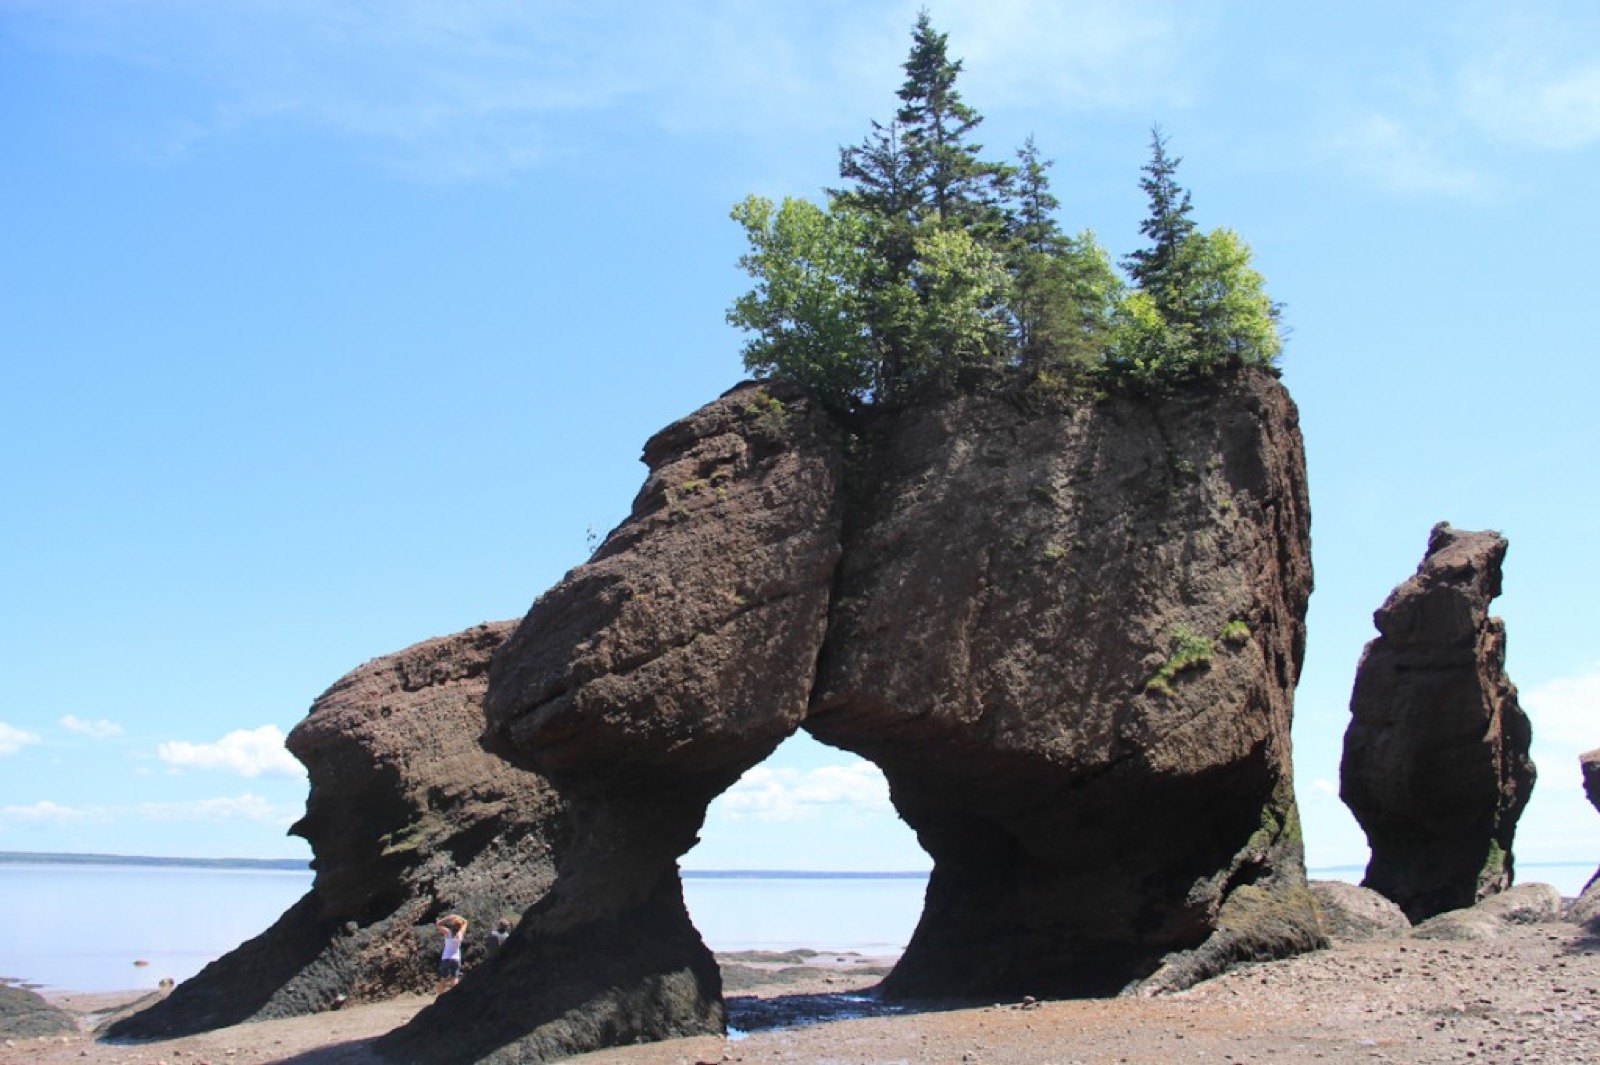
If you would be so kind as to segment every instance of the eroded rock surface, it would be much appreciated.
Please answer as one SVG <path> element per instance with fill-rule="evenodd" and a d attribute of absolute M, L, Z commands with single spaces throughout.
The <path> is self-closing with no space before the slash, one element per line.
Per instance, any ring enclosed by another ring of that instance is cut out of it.
<path fill-rule="evenodd" d="M 1340 881 L 1311 881 L 1310 886 L 1317 903 L 1323 926 L 1330 940 L 1339 943 L 1363 942 L 1410 934 L 1412 925 L 1395 903 L 1371 889 Z"/>
<path fill-rule="evenodd" d="M 1600 918 L 1600 870 L 1596 871 L 1587 883 L 1572 908 L 1571 919 L 1580 923 L 1595 924 Z M 1600 748 L 1580 754 L 1579 760 L 1585 794 L 1596 810 L 1600 812 Z"/>
<path fill-rule="evenodd" d="M 1304 650 L 1304 608 L 1311 586 L 1308 505 L 1296 411 L 1277 381 L 1261 373 L 1168 401 L 1112 400 L 1091 408 L 1034 416 L 996 399 L 969 398 L 905 412 L 873 428 L 872 461 L 852 519 L 808 729 L 822 740 L 860 753 L 884 768 L 896 807 L 935 860 L 922 921 L 884 990 L 905 997 L 1109 994 L 1142 980 L 1147 991 L 1187 985 L 1240 958 L 1281 955 L 1322 942 L 1304 877 L 1289 761 L 1291 701 Z"/>
<path fill-rule="evenodd" d="M 575 832 L 550 893 L 529 911 L 506 950 L 379 1047 L 396 1060 L 534 1062 L 610 1044 L 718 1029 L 722 1018 L 717 973 L 683 911 L 675 861 L 693 842 L 709 801 L 799 726 L 884 767 L 896 805 L 936 860 L 923 923 L 885 988 L 900 997 L 1113 993 L 1136 981 L 1147 991 L 1187 985 L 1240 958 L 1278 956 L 1323 942 L 1304 874 L 1289 768 L 1290 694 L 1300 666 L 1310 571 L 1303 459 L 1293 405 L 1272 377 L 1249 373 L 1204 395 L 1038 414 L 997 399 L 959 399 L 861 422 L 847 462 L 839 428 L 797 392 L 745 386 L 660 434 L 645 449 L 651 473 L 631 515 L 594 557 L 541 599 L 494 660 L 485 710 L 497 751 L 552 780 L 568 803 Z"/>
<path fill-rule="evenodd" d="M 301 828 L 320 856 L 317 887 L 271 931 L 172 996 L 194 1002 L 172 1015 L 215 1022 L 325 1007 L 334 991 L 412 989 L 437 951 L 430 921 L 449 908 L 483 926 L 516 895 L 523 918 L 506 946 L 377 1049 L 401 1062 L 543 1062 L 606 1046 L 722 1030 L 721 977 L 684 909 L 676 861 L 695 843 L 708 803 L 800 727 L 882 766 L 895 804 L 935 860 L 923 921 L 884 989 L 893 996 L 957 999 L 1160 991 L 1190 985 L 1240 959 L 1284 956 L 1324 941 L 1303 868 L 1289 757 L 1290 704 L 1303 653 L 1311 567 L 1303 454 L 1294 404 L 1270 374 L 1250 372 L 1181 396 L 1038 412 L 997 397 L 965 397 L 840 423 L 792 387 L 745 384 L 658 434 L 644 448 L 650 472 L 631 513 L 594 555 L 538 600 L 517 628 L 473 630 L 439 653 L 412 650 L 358 671 L 321 699 L 290 744 L 312 770 L 313 796 Z M 239 985 L 224 1020 L 203 989 Z"/>
<path fill-rule="evenodd" d="M 1505 935 L 1507 927 L 1554 922 L 1563 919 L 1564 901 L 1557 889 L 1546 883 L 1530 883 L 1516 886 L 1490 896 L 1472 907 L 1441 913 L 1417 925 L 1412 933 L 1416 938 L 1441 940 L 1480 941 L 1494 939 Z"/>
<path fill-rule="evenodd" d="M 1366 833 L 1373 854 L 1363 883 L 1396 902 L 1413 922 L 1471 905 L 1510 886 L 1514 877 L 1512 846 L 1517 821 L 1530 796 L 1536 774 L 1529 754 L 1531 727 L 1504 669 L 1505 631 L 1500 619 L 1488 616 L 1489 603 L 1500 593 L 1506 542 L 1498 533 L 1461 531 L 1442 523 L 1432 529 L 1426 554 L 1415 575 L 1395 589 L 1373 618 L 1381 635 L 1366 646 L 1357 672 L 1341 769 L 1341 796 Z"/>
<path fill-rule="evenodd" d="M 77 1033 L 79 1029 L 75 1018 L 69 1013 L 54 1006 L 38 994 L 25 988 L 0 983 L 0 1036 L 9 1039 L 32 1039 Z"/>
<path fill-rule="evenodd" d="M 467 916 L 474 930 L 486 931 L 497 918 L 519 914 L 544 894 L 554 877 L 555 854 L 565 837 L 563 805 L 545 779 L 482 750 L 482 703 L 491 655 L 511 632 L 512 622 L 502 622 L 435 639 L 368 663 L 343 678 L 317 700 L 306 719 L 291 732 L 287 745 L 307 767 L 311 788 L 304 818 L 291 829 L 312 845 L 316 875 L 311 891 L 264 932 L 179 985 L 167 999 L 112 1026 L 112 1038 L 166 1037 L 255 1020 L 322 1011 L 342 1004 L 432 988 L 439 946 L 434 921 L 451 910 Z M 481 937 L 469 933 L 470 959 L 481 953 Z"/>
<path fill-rule="evenodd" d="M 746 386 L 660 432 L 644 448 L 650 474 L 628 517 L 592 558 L 538 600 L 494 662 L 485 713 L 499 749 L 511 761 L 549 775 L 570 805 L 574 833 L 551 893 L 528 913 L 501 955 L 380 1045 L 395 1060 L 523 1062 L 549 1060 L 604 1046 L 723 1030 L 720 975 L 684 909 L 676 859 L 693 845 L 709 802 L 796 730 L 806 712 L 840 544 L 842 445 L 835 424 L 796 389 Z"/>

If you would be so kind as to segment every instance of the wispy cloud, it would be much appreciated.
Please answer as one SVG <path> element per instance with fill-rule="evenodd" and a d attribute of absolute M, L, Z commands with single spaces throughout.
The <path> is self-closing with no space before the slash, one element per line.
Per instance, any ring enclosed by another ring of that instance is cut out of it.
<path fill-rule="evenodd" d="M 1600 38 L 1600 14 L 1590 4 L 1534 3 L 1481 9 L 1473 22 L 1477 40 L 1460 78 L 1460 100 L 1468 119 L 1490 136 L 1507 144 L 1559 151 L 1583 148 L 1600 142 L 1600 58 L 1595 57 L 1594 42 Z"/>
<path fill-rule="evenodd" d="M 1527 860 L 1553 860 L 1592 859 L 1592 843 L 1599 816 L 1583 791 L 1578 755 L 1600 746 L 1600 725 L 1593 710 L 1600 704 L 1600 663 L 1583 673 L 1550 681 L 1520 693 L 1520 700 L 1531 721 L 1533 733 L 1532 752 L 1539 774 L 1517 841 L 1516 855 Z"/>
<path fill-rule="evenodd" d="M 16 754 L 26 745 L 40 743 L 40 737 L 33 733 L 0 722 L 0 756 Z"/>
<path fill-rule="evenodd" d="M 59 718 L 59 725 L 68 731 L 94 739 L 107 739 L 120 735 L 123 731 L 120 725 L 107 719 L 88 720 L 69 714 Z"/>
<path fill-rule="evenodd" d="M 859 813 L 882 813 L 892 810 L 887 783 L 880 770 L 868 761 L 858 761 L 853 763 L 820 767 L 808 770 L 780 769 L 758 766 L 745 773 L 738 782 L 717 800 L 717 805 L 724 815 L 734 820 L 785 821 L 806 820 L 843 809 Z"/>
<path fill-rule="evenodd" d="M 284 747 L 284 735 L 276 726 L 267 725 L 253 730 L 240 730 L 229 733 L 214 743 L 195 743 L 180 741 L 162 743 L 156 752 L 161 761 L 174 768 L 220 770 L 251 778 L 263 775 L 290 777 L 302 777 L 305 770 Z"/>
<path fill-rule="evenodd" d="M 147 143 L 178 154 L 212 138 L 238 136 L 258 126 L 297 126 L 353 140 L 417 175 L 448 179 L 496 177 L 590 150 L 605 139 L 600 123 L 787 143 L 799 132 L 833 134 L 842 121 L 854 136 L 866 100 L 888 107 L 917 3 L 863 5 L 834 0 L 776 6 L 717 0 L 687 8 L 572 0 L 466 0 L 446 5 L 410 0 L 377 5 L 341 0 L 246 0 L 225 4 L 190 0 L 147 0 L 141 4 L 23 3 L 29 38 L 50 47 L 94 54 L 149 70 L 180 85 L 179 107 L 142 135 Z M 1065 7 L 1040 0 L 953 0 L 936 12 L 988 106 L 1007 106 L 1019 98 L 1077 107 L 1138 104 L 1172 95 L 1182 83 L 1174 58 L 1186 38 L 1176 2 L 1129 6 L 1100 0 Z"/>
<path fill-rule="evenodd" d="M 1535 745 L 1552 753 L 1561 752 L 1571 758 L 1571 772 L 1576 773 L 1578 754 L 1600 747 L 1600 717 L 1595 713 L 1600 704 L 1600 664 L 1588 671 L 1571 677 L 1556 679 L 1520 693 L 1520 700 L 1531 718 Z"/>
<path fill-rule="evenodd" d="M 1491 197 L 1495 188 L 1490 178 L 1472 167 L 1451 158 L 1448 149 L 1414 127 L 1411 122 L 1383 113 L 1372 113 L 1348 122 L 1329 139 L 1327 150 L 1344 167 L 1358 177 L 1394 193 L 1419 196 L 1440 196 L 1471 201 L 1484 201 Z"/>
<path fill-rule="evenodd" d="M 0 807 L 0 825 L 66 824 L 90 819 L 94 815 L 86 808 L 64 806 L 50 801 L 41 801 L 29 805 Z"/>
<path fill-rule="evenodd" d="M 1086 0 L 1068 5 L 1042 0 L 985 0 L 981 3 L 942 4 L 934 12 L 936 25 L 951 34 L 952 53 L 961 58 L 972 86 L 968 99 L 997 110 L 1044 105 L 1054 110 L 1139 110 L 1142 122 L 1150 108 L 1179 104 L 1191 94 L 1195 68 L 1189 63 L 1204 32 L 1205 17 L 1192 5 L 1157 1 L 1132 5 L 1116 0 Z M 878 57 L 902 54 L 903 46 Z"/>
<path fill-rule="evenodd" d="M 302 812 L 300 807 L 273 803 L 259 796 L 247 793 L 238 796 L 204 799 L 182 802 L 150 802 L 128 805 L 65 805 L 43 800 L 32 804 L 0 807 L 0 826 L 21 827 L 133 821 L 146 822 L 214 822 L 237 821 L 286 826 L 292 823 Z"/>

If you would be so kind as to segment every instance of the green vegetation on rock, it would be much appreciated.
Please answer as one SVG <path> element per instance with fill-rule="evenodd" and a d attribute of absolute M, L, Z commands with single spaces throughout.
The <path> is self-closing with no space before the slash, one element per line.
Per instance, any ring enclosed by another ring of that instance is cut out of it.
<path fill-rule="evenodd" d="M 1212 661 L 1215 651 L 1212 641 L 1197 634 L 1187 627 L 1181 625 L 1175 627 L 1172 632 L 1174 647 L 1170 656 L 1157 672 L 1145 683 L 1144 690 L 1149 693 L 1170 696 L 1174 694 L 1172 684 L 1176 677 L 1185 672 L 1208 666 Z"/>
<path fill-rule="evenodd" d="M 1150 213 L 1140 227 L 1150 244 L 1124 257 L 1125 282 L 1091 231 L 1070 236 L 1060 228 L 1046 160 L 1030 136 L 1012 164 L 984 159 L 972 136 L 982 119 L 955 88 L 961 68 L 924 10 L 917 18 L 894 119 L 873 124 L 864 142 L 840 149 L 841 188 L 827 190 L 825 206 L 804 199 L 748 197 L 731 210 L 750 244 L 739 264 L 756 282 L 727 312 L 730 323 L 750 333 L 743 352 L 746 368 L 758 376 L 788 377 L 808 387 L 835 409 L 902 403 L 927 395 L 1018 386 L 1047 397 L 1170 391 L 1245 366 L 1273 366 L 1282 350 L 1278 310 L 1250 262 L 1250 247 L 1230 228 L 1201 232 L 1190 218 L 1190 194 L 1175 182 L 1179 164 L 1156 128 L 1142 182 Z"/>

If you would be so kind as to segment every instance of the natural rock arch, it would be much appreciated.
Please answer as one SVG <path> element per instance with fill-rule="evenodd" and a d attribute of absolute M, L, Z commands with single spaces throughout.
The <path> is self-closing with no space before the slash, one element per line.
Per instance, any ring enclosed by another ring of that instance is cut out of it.
<path fill-rule="evenodd" d="M 401 1062 L 537 1062 L 616 1044 L 722 1030 L 721 978 L 684 905 L 676 860 L 693 845 L 710 802 L 799 728 L 881 766 L 897 809 L 935 860 L 922 922 L 884 989 L 903 998 L 1102 994 L 1183 987 L 1242 958 L 1281 956 L 1322 942 L 1304 874 L 1289 759 L 1289 726 L 1311 580 L 1303 453 L 1293 403 L 1270 374 L 1250 371 L 1175 398 L 1106 400 L 1086 409 L 1031 412 L 1001 397 L 966 397 L 873 415 L 846 428 L 793 387 L 747 383 L 656 435 L 644 448 L 650 473 L 628 519 L 511 630 L 491 625 L 364 665 L 320 698 L 291 746 L 311 770 L 312 794 L 303 828 L 319 858 L 313 891 L 270 931 L 226 957 L 122 1035 L 157 1035 L 276 1012 L 326 1009 L 339 980 L 426 959 L 432 919 L 456 905 L 526 906 L 511 940 L 378 1049 Z M 414 747 L 449 751 L 445 780 Z M 227 990 L 238 973 L 252 976 L 247 996 Z M 444 856 L 472 857 L 458 872 Z"/>
<path fill-rule="evenodd" d="M 651 472 L 630 516 L 590 561 L 541 598 L 493 662 L 485 709 L 491 748 L 551 778 L 570 807 L 572 840 L 550 894 L 530 910 L 504 954 L 379 1046 L 400 1060 L 540 1061 L 616 1043 L 720 1029 L 720 979 L 684 908 L 675 861 L 692 845 L 709 802 L 798 727 L 876 762 L 887 774 L 896 806 L 936 860 L 920 929 L 884 989 L 902 996 L 1068 995 L 1186 986 L 1237 959 L 1304 950 L 1322 941 L 1304 876 L 1289 764 L 1290 702 L 1302 655 L 1310 570 L 1302 453 L 1292 403 L 1267 375 L 1251 373 L 1200 398 L 1110 402 L 1092 411 L 1029 415 L 1002 401 L 970 398 L 880 416 L 846 447 L 839 426 L 796 391 L 746 385 L 657 435 L 644 450 Z M 1175 661 L 1175 643 L 1206 652 Z"/>

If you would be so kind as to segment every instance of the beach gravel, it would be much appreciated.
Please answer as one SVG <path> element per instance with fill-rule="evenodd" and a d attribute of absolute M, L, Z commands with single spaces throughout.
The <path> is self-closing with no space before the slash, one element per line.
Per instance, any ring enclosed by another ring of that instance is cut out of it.
<path fill-rule="evenodd" d="M 1557 922 L 1506 924 L 1490 939 L 1446 940 L 1403 935 L 1350 943 L 1280 961 L 1245 966 L 1183 992 L 1153 998 L 999 1003 L 973 1008 L 874 1016 L 751 1033 L 742 1038 L 704 1037 L 602 1051 L 570 1059 L 580 1065 L 695 1065 L 703 1063 L 937 1063 L 1045 1065 L 1154 1065 L 1177 1061 L 1322 1065 L 1338 1062 L 1529 1065 L 1600 1061 L 1600 937 L 1576 924 Z M 159 1043 L 125 1045 L 96 1044 L 88 1034 L 9 1042 L 0 1048 L 0 1065 L 205 1065 L 377 1065 L 368 1042 L 411 1017 L 427 1000 L 411 997 L 339 1012 L 247 1025 Z M 737 993 L 766 995 L 777 1006 L 804 995 L 832 995 L 872 982 L 883 959 L 819 956 L 808 964 L 816 973 L 810 981 L 798 977 L 790 960 L 774 964 L 784 983 Z M 115 1004 L 104 996 L 52 996 L 55 1003 L 89 1022 Z"/>

